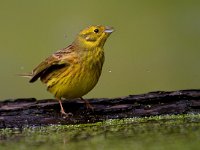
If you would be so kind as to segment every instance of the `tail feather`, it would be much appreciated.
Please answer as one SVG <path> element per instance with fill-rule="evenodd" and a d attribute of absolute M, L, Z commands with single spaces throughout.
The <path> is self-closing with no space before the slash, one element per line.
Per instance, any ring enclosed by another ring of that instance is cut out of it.
<path fill-rule="evenodd" d="M 33 76 L 33 74 L 31 73 L 25 73 L 23 74 L 17 74 L 18 76 L 23 77 L 30 78 L 30 80 Z"/>

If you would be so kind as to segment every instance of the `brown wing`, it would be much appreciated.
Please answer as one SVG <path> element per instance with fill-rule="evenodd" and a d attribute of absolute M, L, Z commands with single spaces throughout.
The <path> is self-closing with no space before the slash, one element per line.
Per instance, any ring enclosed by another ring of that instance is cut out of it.
<path fill-rule="evenodd" d="M 62 68 L 70 65 L 70 62 L 68 62 L 67 55 L 68 57 L 70 52 L 71 54 L 74 50 L 72 49 L 74 49 L 72 45 L 68 46 L 68 47 L 58 51 L 50 56 L 38 65 L 32 72 L 32 77 L 29 82 L 33 82 L 37 80 L 39 78 L 41 78 L 48 75 L 49 74 L 55 71 L 62 69 Z"/>

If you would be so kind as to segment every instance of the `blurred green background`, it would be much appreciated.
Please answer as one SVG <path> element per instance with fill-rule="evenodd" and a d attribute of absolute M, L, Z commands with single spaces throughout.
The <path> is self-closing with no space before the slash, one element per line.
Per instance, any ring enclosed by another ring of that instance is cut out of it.
<path fill-rule="evenodd" d="M 52 98 L 53 96 L 45 90 L 47 88 L 39 82 L 32 84 L 28 83 L 28 79 L 19 77 L 15 74 L 29 72 L 45 58 L 55 51 L 66 46 L 71 43 L 78 32 L 82 29 L 89 25 L 98 24 L 113 26 L 116 30 L 108 40 L 105 46 L 106 59 L 102 74 L 98 84 L 86 97 L 88 98 L 95 97 L 111 97 L 124 96 L 130 94 L 136 94 L 159 90 L 174 90 L 196 88 L 200 88 L 200 71 L 199 67 L 200 61 L 200 1 L 188 0 L 150 0 L 128 0 L 124 1 L 110 0 L 103 0 L 99 1 L 91 0 L 78 1 L 58 0 L 36 0 L 32 1 L 22 0 L 14 1 L 4 0 L 0 0 L 0 66 L 1 70 L 0 79 L 0 100 L 21 97 Z"/>

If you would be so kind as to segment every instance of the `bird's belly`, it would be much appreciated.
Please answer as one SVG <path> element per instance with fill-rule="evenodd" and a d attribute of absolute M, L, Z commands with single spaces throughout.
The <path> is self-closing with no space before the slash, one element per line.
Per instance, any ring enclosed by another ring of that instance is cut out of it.
<path fill-rule="evenodd" d="M 54 94 L 56 98 L 63 98 L 70 99 L 77 98 L 81 97 L 86 94 L 91 90 L 93 89 L 93 88 L 97 83 L 101 72 L 98 72 L 98 70 L 89 70 L 81 68 L 80 67 L 80 71 L 78 68 L 75 72 L 74 70 L 70 72 L 66 75 L 63 74 L 61 78 L 57 77 L 57 78 L 52 79 L 55 84 L 49 88 L 48 89 L 50 92 Z"/>
<path fill-rule="evenodd" d="M 91 90 L 93 89 L 97 82 L 99 77 L 98 78 L 92 75 L 88 74 L 86 74 L 86 75 L 79 79 L 75 79 L 71 81 L 72 83 L 68 85 L 69 84 L 63 84 L 62 91 L 61 89 L 61 94 L 63 98 L 77 98 L 81 97 L 86 94 Z"/>

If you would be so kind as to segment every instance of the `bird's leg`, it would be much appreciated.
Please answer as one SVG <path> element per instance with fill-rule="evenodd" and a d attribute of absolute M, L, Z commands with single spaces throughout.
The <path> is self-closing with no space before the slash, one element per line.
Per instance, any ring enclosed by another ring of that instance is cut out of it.
<path fill-rule="evenodd" d="M 67 117 L 72 113 L 66 113 L 62 105 L 62 101 L 59 99 L 57 99 L 59 102 L 61 110 L 60 109 L 61 115 L 62 115 L 66 117 Z"/>
<path fill-rule="evenodd" d="M 94 110 L 94 107 L 87 101 L 89 100 L 83 99 L 81 96 L 80 99 L 84 101 L 86 105 L 86 108 L 89 109 L 89 108 L 93 110 Z"/>

